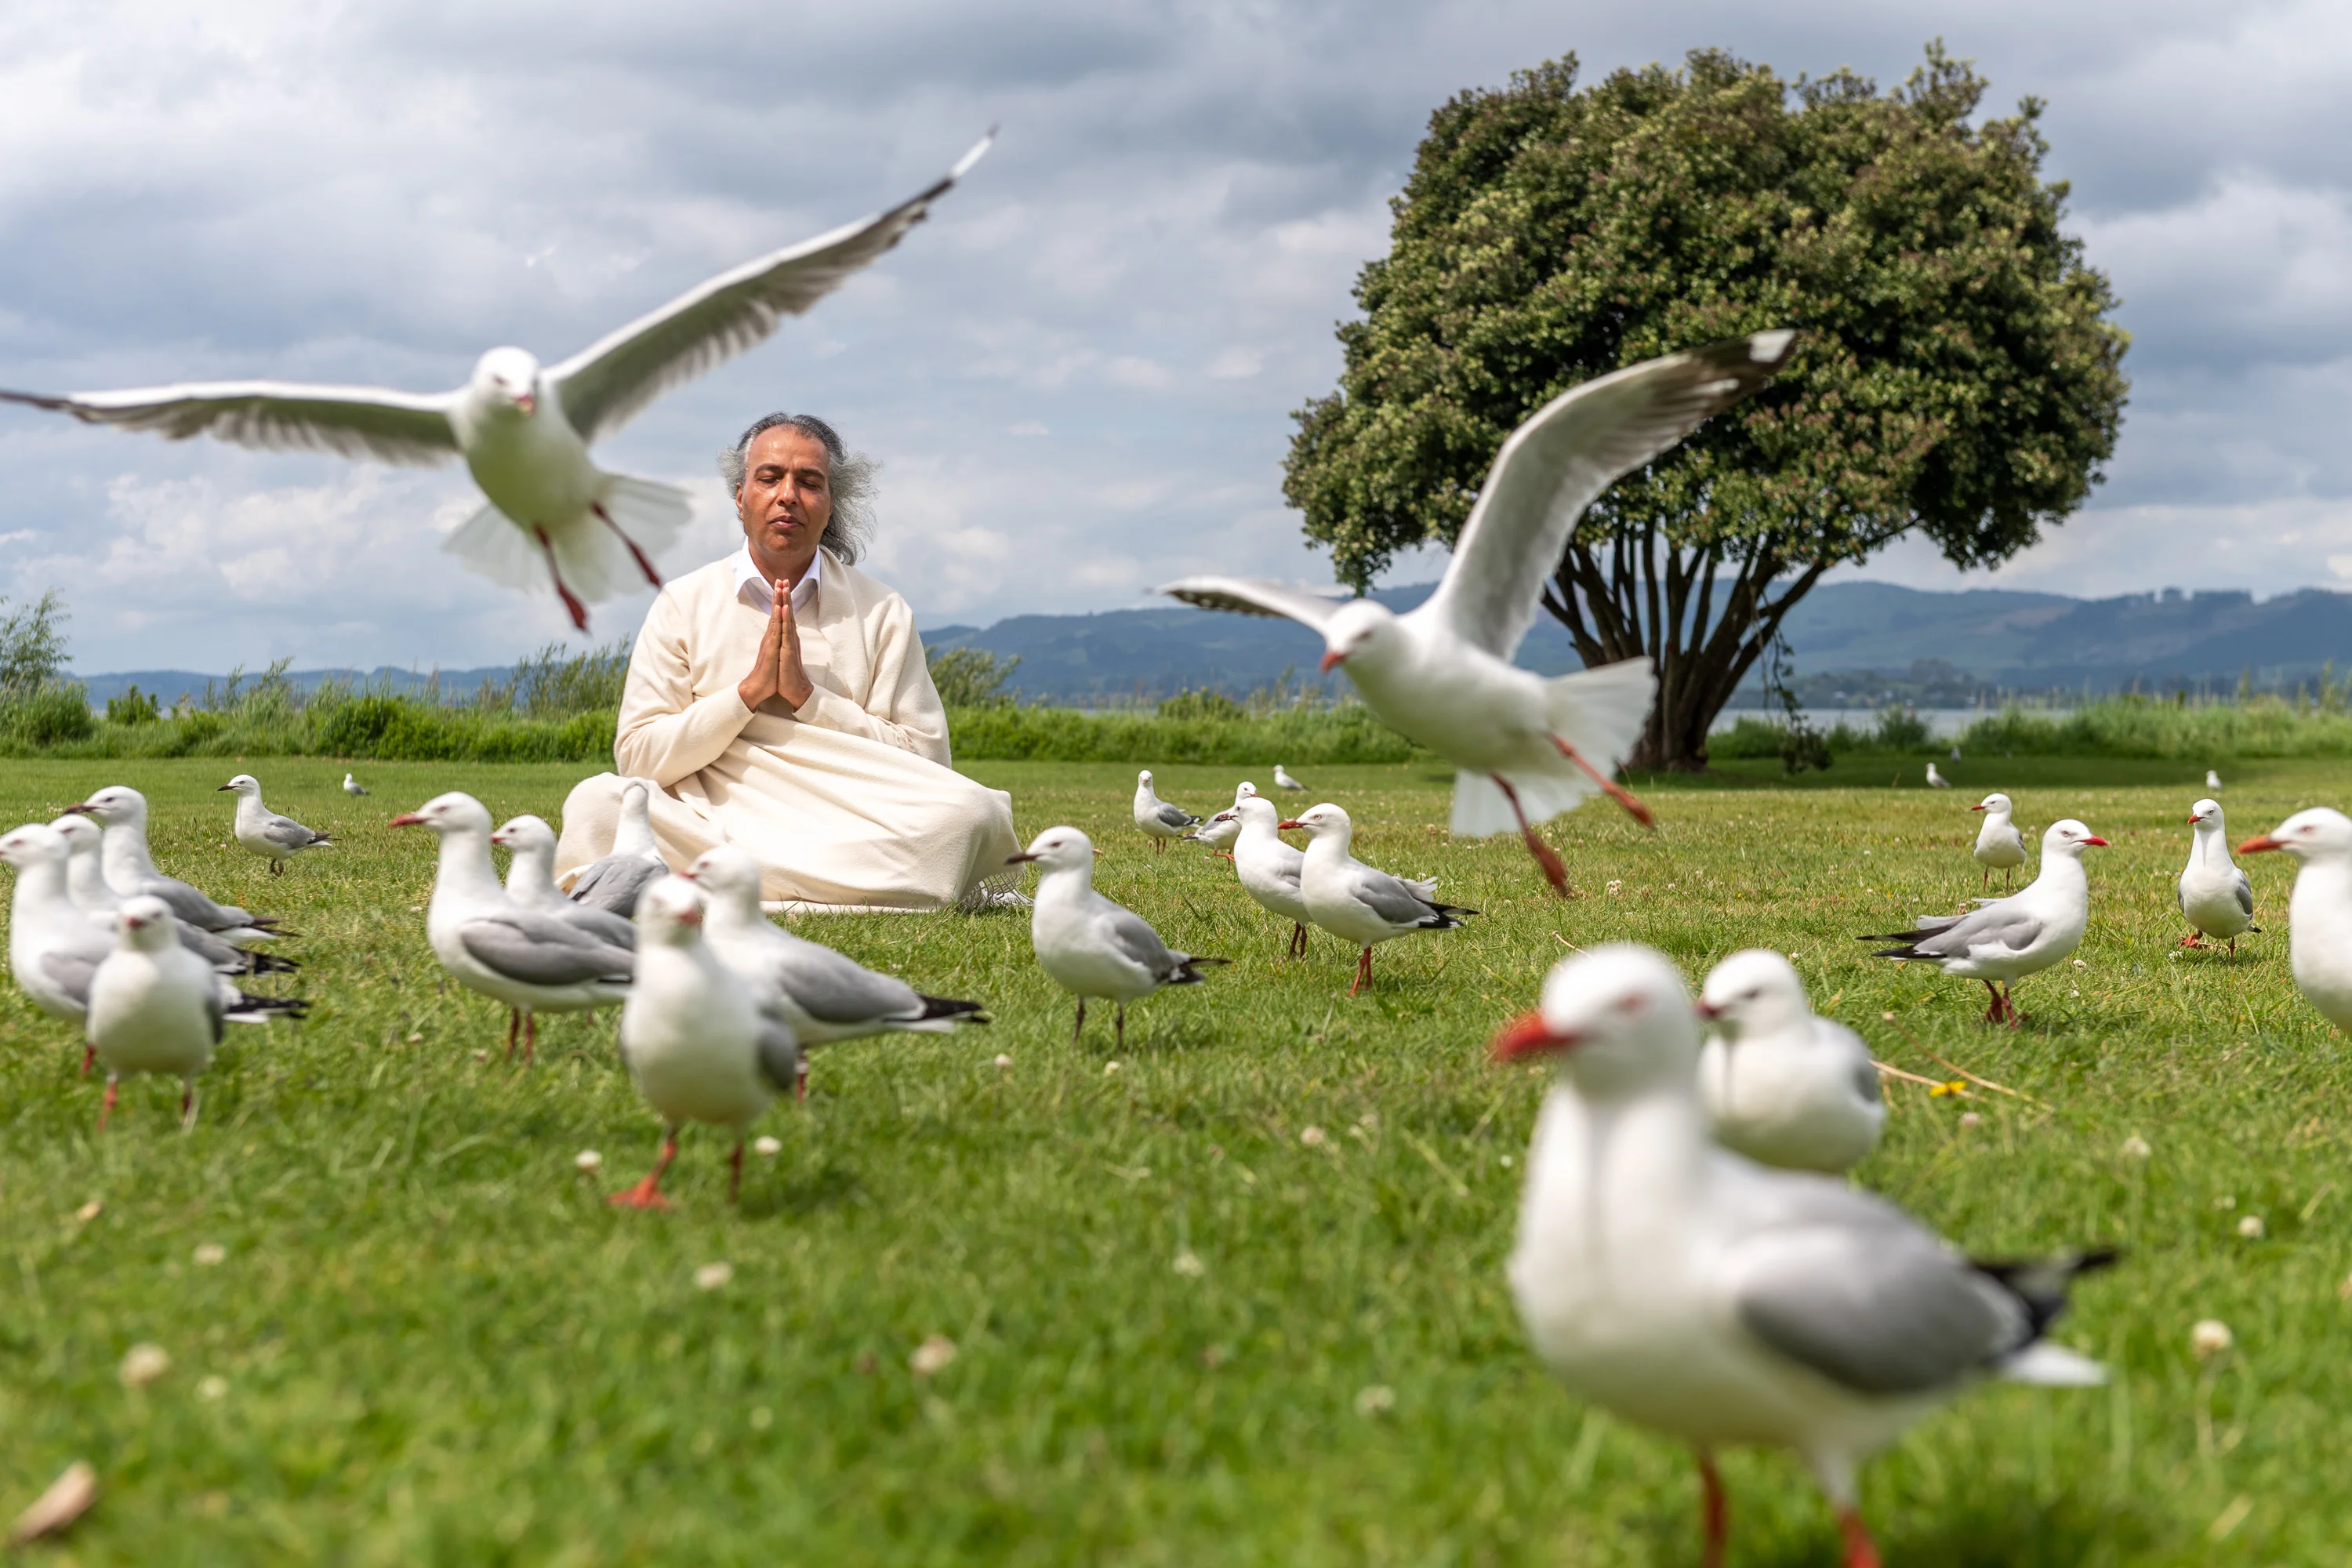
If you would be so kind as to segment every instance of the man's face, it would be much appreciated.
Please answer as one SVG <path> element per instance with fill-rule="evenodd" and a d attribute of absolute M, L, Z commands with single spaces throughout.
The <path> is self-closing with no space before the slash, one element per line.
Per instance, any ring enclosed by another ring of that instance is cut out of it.
<path fill-rule="evenodd" d="M 831 515 L 830 458 L 822 442 L 790 426 L 781 426 L 760 433 L 748 450 L 745 479 L 738 497 L 739 513 L 748 542 L 772 562 L 800 567 L 812 559 Z"/>

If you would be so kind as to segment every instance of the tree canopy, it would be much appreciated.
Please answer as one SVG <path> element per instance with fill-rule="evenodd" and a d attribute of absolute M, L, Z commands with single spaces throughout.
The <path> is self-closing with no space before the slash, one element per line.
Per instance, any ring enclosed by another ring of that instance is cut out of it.
<path fill-rule="evenodd" d="M 1775 326 L 1801 330 L 1796 352 L 1773 385 L 1610 489 L 1589 512 L 1545 597 L 1591 664 L 1647 653 L 1661 668 L 1661 703 L 1638 760 L 1685 766 L 1704 761 L 1706 728 L 1822 573 L 1916 531 L 1963 569 L 2006 560 L 2081 504 L 2114 448 L 2127 388 L 2112 288 L 2062 226 L 2068 184 L 2044 181 L 2035 100 L 2007 118 L 1974 120 L 1987 83 L 1937 45 L 1903 87 L 1888 93 L 1849 71 L 1793 81 L 1719 51 L 1694 51 L 1681 69 L 1622 70 L 1580 91 L 1573 56 L 1517 75 L 1506 89 L 1464 92 L 1437 110 L 1395 211 L 1390 254 L 1365 266 L 1355 290 L 1363 316 L 1339 328 L 1346 357 L 1339 390 L 1298 411 L 1284 489 L 1345 580 L 1364 588 L 1401 549 L 1454 539 L 1503 441 L 1532 412 L 1579 382 L 1670 352 Z"/>

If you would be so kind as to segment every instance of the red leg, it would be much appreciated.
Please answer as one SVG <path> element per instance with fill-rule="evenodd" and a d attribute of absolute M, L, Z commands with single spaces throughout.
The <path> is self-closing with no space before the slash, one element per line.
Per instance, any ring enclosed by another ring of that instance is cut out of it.
<path fill-rule="evenodd" d="M 100 1133 L 104 1131 L 110 1116 L 116 1104 L 118 1089 L 116 1079 L 110 1074 L 105 1089 L 96 1131 Z"/>
<path fill-rule="evenodd" d="M 89 1073 L 95 1058 L 95 1046 L 86 1044 L 84 1056 L 82 1060 L 79 1076 L 86 1078 Z"/>
<path fill-rule="evenodd" d="M 534 527 L 532 531 L 538 541 L 547 560 L 553 584 L 576 628 L 584 632 L 589 628 L 586 608 L 562 579 L 550 540 L 544 527 Z"/>
<path fill-rule="evenodd" d="M 807 1087 L 809 1077 L 809 1066 L 805 1058 L 801 1058 L 796 1063 L 795 1084 L 795 1103 L 804 1103 L 807 1097 Z"/>
<path fill-rule="evenodd" d="M 2002 1020 L 2002 1007 L 2000 993 L 1991 981 L 1981 982 L 1987 986 L 1990 1000 L 1985 1021 L 1998 1026 Z"/>
<path fill-rule="evenodd" d="M 2015 1006 L 2007 982 L 2002 984 L 2001 1001 L 2008 1026 L 2014 1030 L 2021 1026 L 2022 1015 Z"/>
<path fill-rule="evenodd" d="M 532 1013 L 524 1014 L 524 1030 L 523 1060 L 526 1068 L 532 1066 L 535 1059 L 536 1016 Z"/>
<path fill-rule="evenodd" d="M 1867 1530 L 1856 1510 L 1850 1506 L 1840 1510 L 1839 1519 L 1845 1547 L 1844 1568 L 1882 1568 L 1882 1562 Z"/>
<path fill-rule="evenodd" d="M 1115 1005 L 1115 1048 L 1123 1051 L 1124 1002 L 1119 1002 Z"/>
<path fill-rule="evenodd" d="M 1654 826 L 1654 818 L 1649 808 L 1628 791 L 1595 768 L 1565 741 L 1553 735 L 1553 742 L 1561 754 L 1587 773 L 1600 788 L 1644 826 Z"/>
<path fill-rule="evenodd" d="M 195 1113 L 195 1092 L 193 1079 L 184 1082 L 182 1107 L 182 1128 L 184 1131 L 192 1130 Z"/>
<path fill-rule="evenodd" d="M 1295 921 L 1288 956 L 1295 958 L 1303 956 L 1307 951 L 1307 936 L 1304 923 Z"/>
<path fill-rule="evenodd" d="M 1519 825 L 1525 844 L 1542 869 L 1554 892 L 1564 899 L 1570 895 L 1564 865 L 1557 854 L 1541 837 L 1527 817 L 1515 789 L 1502 774 L 1495 773 L 1490 776 L 1505 795 Z"/>
<path fill-rule="evenodd" d="M 675 1126 L 666 1129 L 664 1146 L 656 1165 L 635 1187 L 609 1195 L 608 1205 L 645 1209 L 664 1209 L 670 1206 L 668 1202 L 658 1191 L 658 1183 L 676 1157 L 677 1151 L 677 1130 Z"/>
<path fill-rule="evenodd" d="M 611 517 L 601 502 L 593 502 L 591 510 L 621 539 L 631 553 L 649 584 L 657 588 L 663 586 L 663 580 L 640 547 L 623 531 Z"/>
<path fill-rule="evenodd" d="M 1371 961 L 1372 948 L 1368 943 L 1361 950 L 1355 977 L 1349 994 L 1352 996 L 1370 988 L 1371 981 Z"/>
<path fill-rule="evenodd" d="M 1704 1543 L 1701 1568 L 1722 1568 L 1727 1545 L 1728 1521 L 1727 1500 L 1721 1478 L 1709 1450 L 1700 1447 L 1696 1452 L 1702 1485 Z"/>
<path fill-rule="evenodd" d="M 739 1204 L 744 1153 L 744 1142 L 740 1135 L 730 1156 L 730 1179 L 729 1199 L 730 1206 Z"/>
<path fill-rule="evenodd" d="M 1231 863 L 1236 863 L 1233 855 L 1226 852 L 1214 852 L 1218 858 L 1225 858 Z"/>
<path fill-rule="evenodd" d="M 521 1016 L 520 1008 L 510 1007 L 509 1037 L 504 1059 L 509 1063 L 513 1060 L 517 1048 Z"/>
<path fill-rule="evenodd" d="M 2184 949 L 2192 949 L 2200 948 L 2206 945 L 2203 942 L 2200 933 L 2193 932 L 2178 944 Z"/>
<path fill-rule="evenodd" d="M 1086 999 L 1080 996 L 1076 1001 L 1076 1019 L 1074 1025 L 1072 1038 L 1074 1044 L 1081 1037 L 1086 1016 Z"/>

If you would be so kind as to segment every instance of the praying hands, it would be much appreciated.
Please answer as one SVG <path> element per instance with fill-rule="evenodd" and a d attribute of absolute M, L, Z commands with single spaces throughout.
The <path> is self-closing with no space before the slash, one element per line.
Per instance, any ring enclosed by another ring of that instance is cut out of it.
<path fill-rule="evenodd" d="M 780 697 L 795 710 L 814 696 L 814 687 L 805 675 L 792 604 L 793 580 L 780 577 L 773 583 L 772 608 L 751 671 L 739 683 L 739 695 L 747 708 L 757 710 L 771 698 Z"/>

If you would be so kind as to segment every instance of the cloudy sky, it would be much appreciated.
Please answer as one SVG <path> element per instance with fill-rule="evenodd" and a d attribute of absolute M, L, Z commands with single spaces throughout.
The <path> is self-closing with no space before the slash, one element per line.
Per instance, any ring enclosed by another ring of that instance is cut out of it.
<path fill-rule="evenodd" d="M 2094 595 L 2170 585 L 2352 588 L 2352 445 L 2341 437 L 2352 357 L 2352 21 L 2321 5 L 1745 3 L 1538 0 L 1156 3 L 867 0 L 862 4 L 149 4 L 81 0 L 0 9 L 0 385 L 72 391 L 246 374 L 447 388 L 494 342 L 559 358 L 716 270 L 902 198 L 999 122 L 998 149 L 899 250 L 766 346 L 660 403 L 597 451 L 607 467 L 693 486 L 701 515 L 669 570 L 720 554 L 730 526 L 710 457 L 750 416 L 777 406 L 823 413 L 884 463 L 878 568 L 932 625 L 1132 605 L 1151 582 L 1212 565 L 1324 581 L 1278 491 L 1291 408 L 1331 386 L 1355 270 L 1386 245 L 1387 209 L 1434 104 L 1571 50 L 1588 76 L 1719 46 L 1794 74 L 1848 66 L 1894 83 L 1937 35 L 1990 77 L 1998 110 L 2027 93 L 2047 100 L 2052 174 L 2074 181 L 2073 221 L 2124 298 L 2134 391 L 2120 452 L 2093 507 L 2000 573 L 1968 576 L 1900 547 L 1865 571 L 1923 587 L 1998 583 Z M 438 542 L 477 502 L 462 470 L 407 470 L 154 440 L 0 408 L 0 594 L 64 592 L 79 668 L 494 663 L 569 632 L 553 599 L 522 600 L 454 568 Z M 633 630 L 644 597 L 604 606 L 599 635 Z"/>

